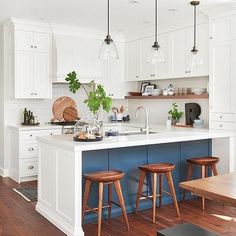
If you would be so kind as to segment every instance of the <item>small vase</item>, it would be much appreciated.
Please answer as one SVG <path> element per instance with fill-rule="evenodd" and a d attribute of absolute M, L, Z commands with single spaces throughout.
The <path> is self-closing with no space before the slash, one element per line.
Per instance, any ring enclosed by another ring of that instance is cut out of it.
<path fill-rule="evenodd" d="M 179 119 L 172 119 L 172 123 L 170 124 L 175 125 L 179 122 Z"/>

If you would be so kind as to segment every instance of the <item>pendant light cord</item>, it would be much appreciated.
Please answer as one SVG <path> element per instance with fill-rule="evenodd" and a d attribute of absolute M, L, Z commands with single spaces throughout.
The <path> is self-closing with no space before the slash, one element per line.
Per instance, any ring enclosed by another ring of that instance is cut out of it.
<path fill-rule="evenodd" d="M 195 4 L 194 6 L 194 48 L 196 48 L 196 42 L 197 38 L 196 40 L 197 36 L 196 33 L 196 29 L 197 15 L 197 11 L 196 13 L 197 8 L 196 10 L 197 6 Z"/>
<path fill-rule="evenodd" d="M 155 0 L 155 42 L 157 42 L 157 22 L 158 24 L 157 20 L 158 22 L 157 17 L 157 0 Z"/>
<path fill-rule="evenodd" d="M 110 34 L 110 0 L 108 0 L 108 6 L 107 4 L 108 10 L 107 8 L 108 12 L 108 26 L 107 24 L 108 29 L 107 32 L 109 36 Z"/>

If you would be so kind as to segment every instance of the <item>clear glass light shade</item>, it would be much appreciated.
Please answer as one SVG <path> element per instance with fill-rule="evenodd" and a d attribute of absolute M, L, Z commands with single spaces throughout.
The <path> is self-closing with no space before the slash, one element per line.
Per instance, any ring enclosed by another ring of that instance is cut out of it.
<path fill-rule="evenodd" d="M 200 51 L 191 51 L 188 57 L 188 64 L 190 68 L 192 68 L 202 65 L 203 63 L 202 57 L 200 53 L 198 52 Z"/>
<path fill-rule="evenodd" d="M 105 39 L 101 46 L 99 54 L 99 59 L 104 60 L 114 60 L 119 59 L 118 51 L 116 46 L 113 40 L 109 41 L 109 42 L 106 40 Z"/>
<path fill-rule="evenodd" d="M 159 63 L 164 63 L 165 61 L 164 53 L 163 52 L 160 46 L 158 44 L 158 47 L 156 47 L 152 46 L 148 55 L 147 62 L 154 64 Z"/>

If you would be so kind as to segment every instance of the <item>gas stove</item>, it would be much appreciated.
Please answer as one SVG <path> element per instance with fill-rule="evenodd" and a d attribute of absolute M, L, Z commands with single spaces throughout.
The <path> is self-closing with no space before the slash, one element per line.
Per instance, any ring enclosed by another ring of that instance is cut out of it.
<path fill-rule="evenodd" d="M 51 122 L 52 125 L 57 125 L 62 126 L 62 134 L 73 134 L 74 132 L 74 127 L 77 122 L 77 121 L 70 122 L 64 121 L 58 121 L 56 122 Z"/>

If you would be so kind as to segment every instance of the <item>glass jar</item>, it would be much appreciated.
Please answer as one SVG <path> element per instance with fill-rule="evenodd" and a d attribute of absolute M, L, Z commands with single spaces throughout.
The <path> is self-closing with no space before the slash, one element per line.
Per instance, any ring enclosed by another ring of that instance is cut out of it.
<path fill-rule="evenodd" d="M 92 118 L 81 118 L 76 124 L 74 128 L 74 137 L 80 140 L 94 140 L 99 139 L 100 141 L 103 137 L 103 122 L 96 120 L 98 119 Z"/>

